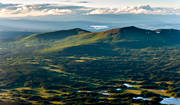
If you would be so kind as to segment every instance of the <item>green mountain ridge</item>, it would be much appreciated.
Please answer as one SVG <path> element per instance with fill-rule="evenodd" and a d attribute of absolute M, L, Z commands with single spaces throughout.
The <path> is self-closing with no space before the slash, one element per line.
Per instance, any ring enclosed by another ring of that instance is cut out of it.
<path fill-rule="evenodd" d="M 19 46 L 23 46 L 21 48 L 35 48 L 39 49 L 34 52 L 37 53 L 48 53 L 59 52 L 65 49 L 72 48 L 77 48 L 81 46 L 81 50 L 83 46 L 84 47 L 88 47 L 92 48 L 88 50 L 93 50 L 93 51 L 105 49 L 103 50 L 111 52 L 115 51 L 114 50 L 114 49 L 121 48 L 136 48 L 157 47 L 179 45 L 180 35 L 180 31 L 171 29 L 150 30 L 143 29 L 132 26 L 129 27 L 126 27 L 108 30 L 103 32 L 90 32 L 79 28 L 68 30 L 59 31 L 46 33 L 38 34 L 33 34 L 15 42 L 15 45 Z M 94 47 L 98 49 L 91 49 Z"/>
<path fill-rule="evenodd" d="M 57 39 L 61 39 L 69 36 L 81 34 L 87 33 L 91 33 L 90 32 L 79 28 L 75 28 L 75 29 L 66 30 L 62 30 L 53 32 L 50 32 L 38 34 L 34 34 L 29 36 L 23 39 L 26 40 L 30 40 L 36 38 L 40 40 L 44 40 Z"/>

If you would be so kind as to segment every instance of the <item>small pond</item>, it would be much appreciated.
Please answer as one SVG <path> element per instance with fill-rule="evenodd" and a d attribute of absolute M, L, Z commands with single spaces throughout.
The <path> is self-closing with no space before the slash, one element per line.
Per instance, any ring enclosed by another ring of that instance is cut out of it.
<path fill-rule="evenodd" d="M 115 89 L 118 91 L 123 90 L 120 88 Z"/>
<path fill-rule="evenodd" d="M 124 83 L 123 85 L 127 86 L 128 87 L 135 87 L 129 84 L 125 83 Z"/>
<path fill-rule="evenodd" d="M 171 97 L 169 98 L 163 98 L 163 100 L 159 103 L 163 104 L 167 104 L 180 105 L 180 98 L 177 98 Z"/>
<path fill-rule="evenodd" d="M 133 99 L 139 99 L 146 100 L 150 101 L 152 99 L 148 98 L 138 97 L 133 97 Z"/>

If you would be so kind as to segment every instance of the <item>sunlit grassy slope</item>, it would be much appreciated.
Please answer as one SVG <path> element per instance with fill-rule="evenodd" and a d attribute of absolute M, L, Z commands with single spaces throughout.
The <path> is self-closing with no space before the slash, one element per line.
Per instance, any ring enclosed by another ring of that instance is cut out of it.
<path fill-rule="evenodd" d="M 38 34 L 34 34 L 21 39 L 21 40 L 16 41 L 14 45 L 21 46 L 21 48 L 32 48 L 37 49 L 33 52 L 40 53 L 50 53 L 57 52 L 73 47 L 82 47 L 92 46 L 92 45 L 97 47 L 98 45 L 98 49 L 106 49 L 109 51 L 113 51 L 116 49 L 124 47 L 129 48 L 141 48 L 150 47 L 169 46 L 179 44 L 180 35 L 180 31 L 176 30 L 169 29 L 165 30 L 146 30 L 131 26 L 132 27 L 127 27 L 114 29 L 102 32 L 91 32 L 83 30 L 78 28 L 70 30 L 66 30 L 53 32 Z"/>

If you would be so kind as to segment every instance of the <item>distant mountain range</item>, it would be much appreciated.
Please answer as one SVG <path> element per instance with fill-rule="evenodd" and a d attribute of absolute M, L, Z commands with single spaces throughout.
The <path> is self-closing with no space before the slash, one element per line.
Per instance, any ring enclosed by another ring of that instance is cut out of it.
<path fill-rule="evenodd" d="M 64 30 L 52 32 L 38 34 L 34 34 L 26 36 L 27 37 L 22 37 L 13 42 L 11 42 L 12 46 L 20 51 L 20 52 L 25 51 L 43 54 L 52 53 L 57 53 L 65 55 L 72 55 L 76 54 L 79 55 L 83 54 L 88 55 L 93 55 L 93 56 L 97 54 L 102 56 L 105 55 L 118 55 L 119 51 L 117 50 L 120 48 L 130 48 L 137 49 L 151 47 L 163 47 L 167 46 L 171 47 L 175 47 L 179 46 L 180 42 L 180 32 L 179 30 L 171 29 L 165 29 L 151 30 L 143 29 L 132 26 L 128 27 L 126 27 L 113 29 L 101 32 L 92 32 L 88 31 L 78 28 L 68 30 Z M 27 49 L 25 50 L 22 49 Z"/>
<path fill-rule="evenodd" d="M 129 26 L 135 26 L 148 29 L 156 29 L 160 28 L 167 29 L 171 28 L 176 29 L 180 29 L 179 16 L 177 15 L 166 16 L 162 15 L 133 15 L 123 14 L 121 15 L 85 15 L 81 16 L 77 15 L 72 17 L 66 16 L 62 16 L 58 17 L 54 16 L 45 18 L 41 17 L 35 17 L 11 19 L 5 18 L 1 18 L 0 21 L 0 31 L 13 31 L 38 32 L 47 32 L 61 30 L 77 28 L 82 28 L 91 31 L 95 32 L 103 31 L 114 28 Z"/>
<path fill-rule="evenodd" d="M 11 39 L 21 37 L 23 37 L 33 34 L 38 32 L 32 32 L 18 31 L 0 31 L 0 39 Z"/>

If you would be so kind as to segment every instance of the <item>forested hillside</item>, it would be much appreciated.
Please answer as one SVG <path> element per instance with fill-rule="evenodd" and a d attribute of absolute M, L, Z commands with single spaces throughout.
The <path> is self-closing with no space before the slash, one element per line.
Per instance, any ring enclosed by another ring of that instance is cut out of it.
<path fill-rule="evenodd" d="M 0 47 L 0 86 L 1 90 L 0 95 L 0 102 L 3 104 L 25 104 L 29 105 L 33 104 L 46 105 L 51 105 L 65 104 L 70 105 L 74 104 L 79 105 L 94 104 L 111 105 L 109 104 L 126 105 L 135 104 L 144 105 L 172 104 L 170 103 L 164 103 L 169 97 L 178 99 L 172 103 L 178 105 L 180 94 L 180 38 L 180 30 L 169 29 L 147 30 L 131 26 L 121 28 L 113 29 L 101 32 L 91 32 L 78 28 L 45 33 L 37 33 L 14 38 L 14 40 L 6 41 L 2 39 Z"/>

